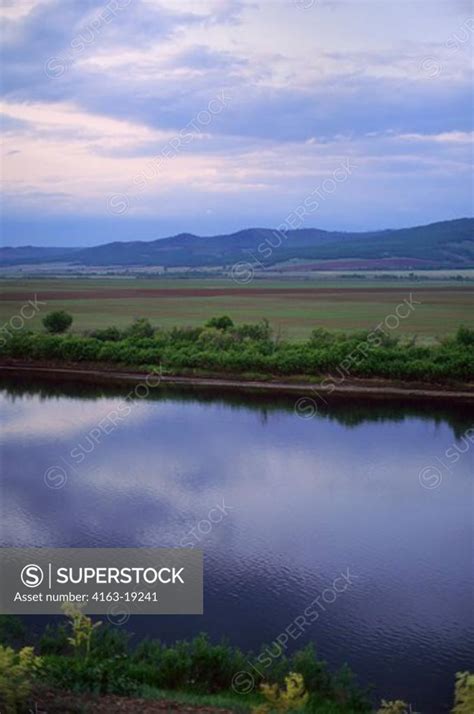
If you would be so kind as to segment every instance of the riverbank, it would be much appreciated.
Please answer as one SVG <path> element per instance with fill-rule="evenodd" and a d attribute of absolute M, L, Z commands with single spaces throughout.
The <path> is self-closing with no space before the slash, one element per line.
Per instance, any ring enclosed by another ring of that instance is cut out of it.
<path fill-rule="evenodd" d="M 452 403 L 474 403 L 474 384 L 434 385 L 421 382 L 405 383 L 397 381 L 376 379 L 348 379 L 338 384 L 323 378 L 320 382 L 310 382 L 300 381 L 296 378 L 290 380 L 270 379 L 247 379 L 234 375 L 225 379 L 221 375 L 203 376 L 194 374 L 187 376 L 167 374 L 159 376 L 159 383 L 165 386 L 176 386 L 194 389 L 214 389 L 218 391 L 233 391 L 293 396 L 297 400 L 304 398 L 299 404 L 302 416 L 310 416 L 312 411 L 334 399 L 347 399 L 370 398 L 381 400 L 392 399 L 411 401 L 448 401 Z M 16 361 L 11 359 L 0 362 L 0 376 L 20 378 L 25 377 L 34 377 L 54 381 L 71 381 L 97 384 L 124 385 L 139 385 L 151 371 L 139 370 L 124 370 L 116 366 L 73 364 Z M 153 375 L 155 388 L 157 376 Z"/>
<path fill-rule="evenodd" d="M 83 693 L 74 693 L 51 691 L 40 689 L 35 691 L 33 697 L 38 712 L 43 711 L 49 714 L 62 714 L 69 712 L 69 714 L 108 714 L 112 712 L 120 712 L 124 714 L 135 714 L 139 712 L 143 714 L 161 714 L 165 713 L 184 714 L 232 714 L 236 709 L 232 708 L 199 704 L 191 704 L 185 699 L 181 701 L 178 693 L 171 699 L 166 698 L 160 699 L 122 697 L 115 695 L 102 695 Z M 212 701 L 212 696 L 202 697 L 205 702 Z M 193 700 L 198 700 L 199 696 L 195 696 Z M 219 700 L 218 695 L 214 699 Z"/>

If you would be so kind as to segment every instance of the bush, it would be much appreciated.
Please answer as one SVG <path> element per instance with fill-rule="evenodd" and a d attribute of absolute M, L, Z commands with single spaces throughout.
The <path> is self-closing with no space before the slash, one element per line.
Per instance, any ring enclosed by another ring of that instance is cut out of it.
<path fill-rule="evenodd" d="M 209 328 L 215 328 L 219 330 L 228 330 L 234 326 L 232 319 L 226 315 L 212 318 L 204 325 Z"/>
<path fill-rule="evenodd" d="M 74 649 L 75 654 L 79 657 L 83 657 L 87 658 L 90 654 L 92 638 L 94 631 L 102 624 L 100 621 L 93 623 L 90 617 L 84 614 L 79 607 L 69 602 L 65 602 L 61 607 L 69 620 L 69 624 L 73 635 L 67 639 Z"/>
<path fill-rule="evenodd" d="M 205 634 L 201 634 L 192 641 L 190 651 L 190 680 L 193 684 L 193 688 L 204 693 L 213 693 L 227 689 L 232 679 L 233 675 L 243 667 L 244 659 L 240 651 L 225 644 L 212 645 Z"/>
<path fill-rule="evenodd" d="M 8 645 L 12 647 L 17 647 L 26 644 L 27 629 L 23 621 L 18 617 L 10 615 L 0 615 L 0 640 L 4 645 Z"/>
<path fill-rule="evenodd" d="M 474 329 L 470 329 L 462 324 L 458 329 L 456 333 L 456 342 L 463 345 L 468 346 L 474 346 Z"/>
<path fill-rule="evenodd" d="M 233 329 L 233 333 L 240 339 L 248 338 L 251 340 L 261 342 L 265 342 L 270 340 L 272 336 L 272 331 L 268 321 L 269 320 L 263 319 L 261 321 L 255 324 L 247 324 L 245 323 L 237 326 Z"/>
<path fill-rule="evenodd" d="M 40 640 L 42 659 L 34 658 L 39 677 L 48 687 L 71 692 L 133 696 L 147 689 L 177 691 L 199 694 L 230 693 L 236 673 L 250 670 L 254 673 L 256 688 L 260 685 L 264 676 L 276 684 L 266 690 L 275 692 L 277 706 L 299 701 L 303 697 L 308 704 L 308 711 L 331 714 L 352 714 L 372 711 L 362 692 L 356 688 L 350 670 L 344 668 L 334 676 L 327 669 L 326 663 L 316 657 L 315 649 L 309 646 L 287 659 L 284 655 L 272 658 L 271 663 L 259 675 L 262 659 L 223 642 L 214 645 L 204 633 L 189 641 L 180 641 L 168 646 L 157 640 L 145 639 L 132 649 L 129 642 L 130 635 L 106 624 L 100 627 L 76 607 L 69 604 L 63 608 L 69 619 L 68 625 L 61 624 L 47 627 Z M 0 671 L 10 671 L 19 656 L 8 650 L 9 664 L 5 666 L 0 654 Z M 26 648 L 23 659 L 27 664 L 33 656 L 31 648 Z M 32 681 L 31 666 L 25 669 L 27 683 Z M 31 689 L 19 687 L 23 695 Z M 9 679 L 18 682 L 13 675 Z"/>
<path fill-rule="evenodd" d="M 39 651 L 41 655 L 64 655 L 70 653 L 71 647 L 66 625 L 63 623 L 59 624 L 48 624 L 42 634 L 39 640 Z"/>
<path fill-rule="evenodd" d="M 229 692 L 235 674 L 249 669 L 255 661 L 257 673 L 259 660 L 226 643 L 212 644 L 204 633 L 189 641 L 180 641 L 168 647 L 157 640 L 145 639 L 133 649 L 129 648 L 129 636 L 107 625 L 97 629 L 74 609 L 70 616 L 73 622 L 73 637 L 69 639 L 68 649 L 58 652 L 64 645 L 64 632 L 60 627 L 42 638 L 44 650 L 55 653 L 43 655 L 42 679 L 49 687 L 76 692 L 86 692 L 132 696 L 146 688 L 204 694 Z M 289 679 L 303 683 L 308 694 L 304 699 L 315 703 L 314 692 L 318 694 L 318 702 L 339 702 L 338 714 L 345 712 L 367 712 L 370 708 L 346 707 L 344 703 L 356 702 L 352 686 L 341 696 L 342 682 L 327 671 L 325 663 L 317 660 L 314 649 L 308 647 L 288 660 L 285 656 L 275 658 L 264 674 L 272 681 L 282 685 Z M 285 702 L 291 687 L 278 692 L 277 701 Z M 255 674 L 255 685 L 262 683 L 262 678 Z"/>
<path fill-rule="evenodd" d="M 314 645 L 295 652 L 289 659 L 284 655 L 271 657 L 270 665 L 263 665 L 263 655 L 268 663 L 268 647 L 257 657 L 224 643 L 212 644 L 204 633 L 189 641 L 180 641 L 168 647 L 157 640 L 145 639 L 132 650 L 129 646 L 130 635 L 108 625 L 99 628 L 76 608 L 71 606 L 66 608 L 72 627 L 72 637 L 68 637 L 65 625 L 48 626 L 40 639 L 43 655 L 37 658 L 30 646 L 17 653 L 10 647 L 0 646 L 0 710 L 6 714 L 16 714 L 24 710 L 36 680 L 43 681 L 49 688 L 102 695 L 137 696 L 148 688 L 201 694 L 230 693 L 235 674 L 251 671 L 257 688 L 261 683 L 266 702 L 254 712 L 267 713 L 271 711 L 305 711 L 317 714 L 367 714 L 374 711 L 365 691 L 359 689 L 349 668 L 345 666 L 335 674 L 330 673 L 325 662 L 317 658 Z M 463 672 L 456 675 L 454 714 L 471 714 L 474 710 L 474 674 Z M 400 700 L 392 701 L 383 700 L 376 714 L 405 714 L 410 707 Z M 242 702 L 244 709 L 250 704 L 244 696 Z M 14 619 L 7 629 L 15 631 Z M 274 685 L 262 683 L 263 676 Z M 255 693 L 249 700 L 255 702 Z"/>
<path fill-rule="evenodd" d="M 171 647 L 166 647 L 158 641 L 146 640 L 139 644 L 131 656 L 134 677 L 142 684 L 163 689 L 186 689 L 199 693 L 211 693 L 228 690 L 234 674 L 245 667 L 245 659 L 240 650 L 222 643 L 217 645 L 210 643 L 207 635 L 201 634 L 189 642 L 179 642 Z"/>
<path fill-rule="evenodd" d="M 455 697 L 454 706 L 452 710 L 452 714 L 472 714 L 474 711 L 474 674 L 467 672 L 461 672 L 456 674 L 455 693 Z"/>
<path fill-rule="evenodd" d="M 201 332 L 197 341 L 198 346 L 205 348 L 210 347 L 216 349 L 228 349 L 235 341 L 230 333 L 221 330 L 215 327 L 207 327 Z"/>
<path fill-rule="evenodd" d="M 290 665 L 292 670 L 302 675 L 307 689 L 310 693 L 321 695 L 325 697 L 330 695 L 332 691 L 332 679 L 330 673 L 328 672 L 326 662 L 317 658 L 314 645 L 311 644 L 302 650 L 296 652 L 291 659 Z"/>
<path fill-rule="evenodd" d="M 85 658 L 54 656 L 44 656 L 43 660 L 42 677 L 50 687 L 71 692 L 89 692 L 102 695 L 109 694 L 114 694 L 122 696 L 132 696 L 138 692 L 138 683 L 129 676 L 129 663 L 126 657 L 115 657 L 106 659 L 93 656 Z"/>
<path fill-rule="evenodd" d="M 73 319 L 71 315 L 62 309 L 61 311 L 54 311 L 49 313 L 43 318 L 42 323 L 48 333 L 55 334 L 64 333 L 71 326 Z"/>
<path fill-rule="evenodd" d="M 352 712 L 365 712 L 371 708 L 369 702 L 369 694 L 368 690 L 361 690 L 357 684 L 355 676 L 351 669 L 345 663 L 341 668 L 333 677 L 332 682 L 332 698 L 340 704 L 345 706 Z"/>
<path fill-rule="evenodd" d="M 167 344 L 177 345 L 179 343 L 187 343 L 196 341 L 199 337 L 204 328 L 202 327 L 173 327 L 168 333 L 164 332 L 158 334 L 158 338 L 163 342 Z"/>
<path fill-rule="evenodd" d="M 91 649 L 97 659 L 110 659 L 124 657 L 129 653 L 129 642 L 132 634 L 115 627 L 108 627 L 104 626 L 93 630 L 91 640 Z"/>
<path fill-rule="evenodd" d="M 324 328 L 320 327 L 312 331 L 311 335 L 309 339 L 309 343 L 311 346 L 322 347 L 329 345 L 335 342 L 338 338 L 341 339 L 341 337 L 346 338 L 341 332 L 339 335 L 337 333 L 331 332 Z"/>
<path fill-rule="evenodd" d="M 109 341 L 116 342 L 122 339 L 122 335 L 118 328 L 114 326 L 103 329 L 95 330 L 90 333 L 90 337 L 98 340 L 107 342 Z"/>
<path fill-rule="evenodd" d="M 98 359 L 102 343 L 96 339 L 84 337 L 68 336 L 61 341 L 59 349 L 61 358 L 67 361 L 93 361 Z"/>
<path fill-rule="evenodd" d="M 33 647 L 25 647 L 17 653 L 11 648 L 0 645 L 0 710 L 6 714 L 16 714 L 24 709 L 28 701 L 34 679 L 41 667 L 41 659 L 34 655 Z"/>
<path fill-rule="evenodd" d="M 295 712 L 304 710 L 308 702 L 309 696 L 305 690 L 304 680 L 301 674 L 290 672 L 285 678 L 285 688 L 280 690 L 277 684 L 270 685 L 265 683 L 260 686 L 267 703 L 252 709 L 253 714 L 270 714 L 273 712 Z"/>
<path fill-rule="evenodd" d="M 130 327 L 125 330 L 123 336 L 126 338 L 136 339 L 145 338 L 149 338 L 153 337 L 154 333 L 154 329 L 151 324 L 147 318 L 137 318 Z"/>
<path fill-rule="evenodd" d="M 308 341 L 296 343 L 273 341 L 269 324 L 265 319 L 255 324 L 230 325 L 226 316 L 209 320 L 206 327 L 162 329 L 155 332 L 147 319 L 136 320 L 122 335 L 115 327 L 94 332 L 88 336 L 45 334 L 22 332 L 12 334 L 0 341 L 0 354 L 6 357 L 45 360 L 104 362 L 148 369 L 150 365 L 160 364 L 170 372 L 194 369 L 225 373 L 264 373 L 270 376 L 275 375 L 328 376 L 336 386 L 351 377 L 372 378 L 377 377 L 398 380 L 422 380 L 426 382 L 446 382 L 450 380 L 469 380 L 474 378 L 473 330 L 461 326 L 455 337 L 430 346 L 418 346 L 414 343 L 400 344 L 390 335 L 383 338 L 382 343 L 370 341 L 370 332 L 361 332 L 350 335 L 329 332 L 321 328 L 314 330 Z"/>

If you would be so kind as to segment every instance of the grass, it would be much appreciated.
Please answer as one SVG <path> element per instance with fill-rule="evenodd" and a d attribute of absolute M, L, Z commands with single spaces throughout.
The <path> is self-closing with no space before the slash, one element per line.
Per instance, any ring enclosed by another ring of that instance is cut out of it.
<path fill-rule="evenodd" d="M 274 329 L 290 340 L 305 340 L 316 327 L 349 332 L 373 327 L 392 313 L 400 302 L 412 292 L 421 302 L 409 318 L 400 322 L 397 334 L 410 336 L 418 335 L 422 342 L 431 343 L 435 338 L 452 334 L 460 323 L 474 328 L 474 289 L 473 285 L 418 280 L 410 281 L 362 281 L 358 280 L 290 281 L 254 281 L 247 286 L 239 286 L 229 280 L 163 279 L 112 279 L 87 279 L 3 280 L 0 285 L 4 297 L 19 296 L 17 300 L 4 300 L 0 306 L 0 323 L 4 324 L 22 308 L 26 292 L 32 299 L 36 293 L 40 300 L 45 291 L 51 294 L 43 311 L 65 309 L 74 316 L 73 331 L 78 332 L 115 325 L 122 329 L 137 317 L 147 317 L 154 325 L 167 328 L 177 325 L 198 325 L 217 314 L 228 314 L 236 322 L 255 322 L 265 315 Z M 112 295 L 115 289 L 160 290 L 160 297 L 132 297 Z M 201 288 L 224 288 L 229 292 L 218 296 L 195 296 L 193 291 Z M 319 287 L 335 291 L 296 295 L 287 292 Z M 27 324 L 32 329 L 40 329 L 43 310 Z M 65 300 L 62 293 L 72 290 L 84 295 Z M 166 296 L 167 290 L 183 290 L 183 296 Z M 92 298 L 92 292 L 100 289 L 106 293 L 99 298 Z M 245 294 L 245 289 L 261 289 L 259 294 Z M 265 292 L 270 289 L 279 289 L 279 294 Z M 370 288 L 384 289 L 374 295 Z M 396 287 L 400 292 L 391 292 Z"/>
<path fill-rule="evenodd" d="M 262 696 L 258 693 L 251 695 L 245 695 L 245 706 L 242 700 L 242 695 L 236 694 L 229 692 L 209 695 L 196 693 L 157 689 L 149 686 L 144 686 L 137 695 L 145 699 L 156 700 L 165 700 L 177 702 L 192 706 L 209 707 L 218 707 L 230 709 L 236 712 L 249 712 L 251 707 L 262 703 Z"/>

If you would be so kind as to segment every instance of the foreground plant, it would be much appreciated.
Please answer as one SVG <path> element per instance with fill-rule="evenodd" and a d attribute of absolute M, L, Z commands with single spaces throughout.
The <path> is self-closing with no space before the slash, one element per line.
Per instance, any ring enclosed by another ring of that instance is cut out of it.
<path fill-rule="evenodd" d="M 227 643 L 213 644 L 204 633 L 190 641 L 182 640 L 172 645 L 146 638 L 132 648 L 129 633 L 104 623 L 94 623 L 76 606 L 66 605 L 65 609 L 73 635 L 68 637 L 63 623 L 50 624 L 38 642 L 40 657 L 36 657 L 30 646 L 16 653 L 17 639 L 21 634 L 16 618 L 8 617 L 8 626 L 0 627 L 0 637 L 12 646 L 0 646 L 0 714 L 20 714 L 32 691 L 36 695 L 36 681 L 50 692 L 88 693 L 96 696 L 111 695 L 157 699 L 172 699 L 171 692 L 178 692 L 188 697 L 198 696 L 217 697 L 215 706 L 223 705 L 218 698 L 223 695 L 235 698 L 235 690 L 230 688 L 236 672 L 243 672 L 249 665 L 256 671 L 261 659 L 252 653 L 246 653 Z M 318 657 L 314 645 L 309 645 L 287 657 L 283 656 L 269 664 L 266 674 L 270 682 L 285 682 L 283 687 L 273 684 L 261 684 L 259 690 L 266 701 L 252 709 L 252 714 L 270 714 L 274 712 L 311 712 L 324 714 L 415 714 L 410 705 L 401 700 L 382 701 L 378 710 L 368 696 L 368 691 L 360 689 L 346 666 L 334 674 L 329 671 L 325 662 Z M 474 673 L 462 672 L 456 675 L 455 700 L 451 714 L 474 714 Z M 260 698 L 256 691 L 240 698 L 241 706 L 246 711 Z"/>
<path fill-rule="evenodd" d="M 100 622 L 93 623 L 90 617 L 86 616 L 78 607 L 70 603 L 65 603 L 62 608 L 65 614 L 68 618 L 73 632 L 73 636 L 68 638 L 69 643 L 73 646 L 77 655 L 83 655 L 87 658 L 90 653 L 92 634 L 102 623 Z"/>
<path fill-rule="evenodd" d="M 272 712 L 284 712 L 299 711 L 305 708 L 310 696 L 305 691 L 303 676 L 298 673 L 291 672 L 285 678 L 285 689 L 280 690 L 277 684 L 270 685 L 265 683 L 261 685 L 261 690 L 267 701 L 265 704 L 252 709 L 253 714 L 269 714 Z"/>
<path fill-rule="evenodd" d="M 7 714 L 16 714 L 22 710 L 26 704 L 30 695 L 34 678 L 41 668 L 41 658 L 35 656 L 33 647 L 25 647 L 17 653 L 11 648 L 0 645 L 0 712 Z"/>
<path fill-rule="evenodd" d="M 455 693 L 455 697 L 454 706 L 452 710 L 452 714 L 472 714 L 474 711 L 474 674 L 467 672 L 459 672 L 456 674 Z"/>

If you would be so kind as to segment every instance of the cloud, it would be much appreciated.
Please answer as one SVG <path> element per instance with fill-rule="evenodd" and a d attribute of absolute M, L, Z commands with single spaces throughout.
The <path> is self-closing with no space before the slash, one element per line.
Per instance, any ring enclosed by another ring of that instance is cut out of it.
<path fill-rule="evenodd" d="M 186 49 L 173 58 L 173 64 L 175 67 L 186 68 L 196 71 L 211 71 L 230 70 L 241 67 L 248 64 L 248 60 L 235 56 L 228 52 L 217 51 L 202 45 L 196 45 Z"/>
<path fill-rule="evenodd" d="M 449 212 L 454 204 L 470 214 L 465 175 L 472 162 L 469 145 L 472 129 L 470 49 L 472 38 L 460 3 L 433 3 L 428 14 L 419 3 L 395 4 L 383 12 L 374 3 L 318 3 L 306 12 L 283 0 L 272 3 L 231 0 L 115 0 L 30 0 L 21 4 L 4 2 L 3 92 L 6 210 L 16 215 L 23 210 L 39 215 L 92 216 L 105 217 L 109 193 L 134 192 L 134 177 L 146 173 L 151 175 L 130 214 L 138 219 L 155 215 L 160 226 L 168 226 L 178 217 L 179 226 L 197 233 L 201 225 L 237 220 L 278 223 L 282 216 L 344 157 L 357 157 L 359 169 L 356 181 L 348 183 L 318 219 L 340 221 L 344 211 L 368 225 L 379 219 L 372 196 L 396 222 L 401 195 L 414 216 L 417 203 L 431 220 L 425 198 L 430 188 L 445 201 L 438 208 Z M 205 122 L 211 103 L 224 94 L 229 100 Z M 381 195 L 380 177 L 388 194 Z M 189 141 L 179 140 L 187 130 Z"/>
<path fill-rule="evenodd" d="M 6 20 L 4 24 L 4 42 L 2 52 L 4 68 L 4 92 L 19 98 L 48 98 L 53 100 L 72 96 L 71 76 L 81 74 L 80 66 L 88 57 L 102 50 L 112 51 L 124 48 L 137 46 L 143 48 L 169 37 L 176 31 L 190 23 L 197 22 L 199 17 L 191 13 L 175 13 L 143 0 L 110 0 L 106 3 L 100 0 L 52 0 L 34 5 L 26 16 Z"/>
<path fill-rule="evenodd" d="M 468 132 L 453 131 L 449 132 L 445 132 L 437 134 L 402 134 L 399 139 L 415 142 L 431 142 L 449 144 L 471 145 L 474 138 L 474 132 Z"/>

